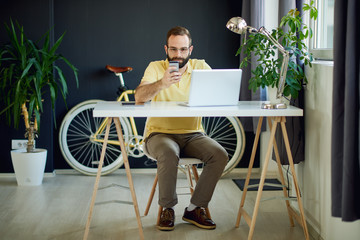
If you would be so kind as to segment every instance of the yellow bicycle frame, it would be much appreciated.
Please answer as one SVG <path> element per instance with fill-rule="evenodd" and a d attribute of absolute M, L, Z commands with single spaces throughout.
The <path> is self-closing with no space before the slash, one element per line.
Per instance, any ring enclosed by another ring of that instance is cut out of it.
<path fill-rule="evenodd" d="M 108 120 L 108 118 L 105 118 L 102 122 L 100 126 L 95 133 L 93 137 L 93 141 L 103 143 L 104 141 L 104 139 L 99 137 L 99 135 L 103 133 L 107 124 Z M 118 98 L 117 101 L 120 102 L 120 101 L 129 102 L 129 95 L 133 95 L 135 94 L 135 90 L 127 90 L 123 92 L 122 93 Z M 130 123 L 134 136 L 138 136 L 137 128 L 133 117 L 129 117 Z M 119 145 L 120 145 L 119 141 L 115 140 L 108 140 L 108 144 Z M 125 145 L 129 144 L 125 142 Z"/>

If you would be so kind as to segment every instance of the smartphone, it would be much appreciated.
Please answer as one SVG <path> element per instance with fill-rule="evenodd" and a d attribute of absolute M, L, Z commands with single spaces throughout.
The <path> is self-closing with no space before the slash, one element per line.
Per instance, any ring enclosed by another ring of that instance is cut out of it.
<path fill-rule="evenodd" d="M 172 70 L 171 72 L 175 72 L 179 71 L 179 62 L 177 61 L 169 61 L 169 67 L 174 66 L 176 67 L 176 70 Z"/>

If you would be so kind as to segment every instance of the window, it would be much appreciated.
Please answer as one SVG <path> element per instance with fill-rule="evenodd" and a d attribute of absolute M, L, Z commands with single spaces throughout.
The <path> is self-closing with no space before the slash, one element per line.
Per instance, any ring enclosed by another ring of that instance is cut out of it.
<path fill-rule="evenodd" d="M 312 26 L 314 33 L 311 45 L 312 53 L 316 59 L 320 59 L 333 60 L 333 45 L 334 23 L 334 0 L 316 0 L 316 4 L 318 11 L 318 17 L 316 22 L 312 23 Z"/>

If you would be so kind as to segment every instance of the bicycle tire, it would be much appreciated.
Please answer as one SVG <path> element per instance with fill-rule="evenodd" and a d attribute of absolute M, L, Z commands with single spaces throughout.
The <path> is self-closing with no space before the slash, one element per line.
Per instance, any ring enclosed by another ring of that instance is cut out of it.
<path fill-rule="evenodd" d="M 237 117 L 203 117 L 202 120 L 203 127 L 207 135 L 218 142 L 228 152 L 229 158 L 227 165 L 226 165 L 222 175 L 223 176 L 229 173 L 232 169 L 236 167 L 242 158 L 245 150 L 246 141 L 245 134 L 243 127 L 240 121 Z M 198 168 L 202 168 L 199 165 Z"/>
<path fill-rule="evenodd" d="M 80 103 L 72 108 L 66 115 L 63 120 L 60 128 L 59 137 L 59 142 L 61 151 L 64 158 L 71 167 L 84 174 L 93 176 L 97 174 L 98 165 L 101 155 L 102 143 L 100 142 L 93 141 L 93 135 L 100 125 L 104 118 L 96 118 L 92 117 L 92 112 L 95 106 L 100 100 L 89 100 Z M 106 175 L 113 172 L 123 165 L 123 158 L 119 147 L 108 143 L 102 169 L 102 175 Z M 128 118 L 120 118 L 123 133 L 125 142 L 133 135 Z M 113 121 L 110 128 L 109 140 L 113 140 L 118 141 L 115 125 Z M 104 138 L 105 131 L 98 136 Z"/>

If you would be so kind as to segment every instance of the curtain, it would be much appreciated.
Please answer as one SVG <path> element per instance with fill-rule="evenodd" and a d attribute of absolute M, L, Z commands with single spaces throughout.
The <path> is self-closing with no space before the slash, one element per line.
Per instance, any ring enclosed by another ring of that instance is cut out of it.
<path fill-rule="evenodd" d="M 304 143 L 305 135 L 305 130 L 304 117 L 286 117 L 286 127 L 289 139 L 290 146 L 294 163 L 295 164 L 302 162 L 305 158 L 305 147 Z M 278 18 L 280 23 L 282 17 L 286 15 L 289 11 L 291 9 L 297 8 L 302 15 L 302 8 L 305 0 L 279 0 L 279 11 Z M 281 164 L 285 165 L 289 164 L 285 145 L 283 139 L 281 128 L 278 128 L 275 135 L 280 157 Z M 299 93 L 299 95 L 297 99 L 291 101 L 291 105 L 304 109 L 304 88 Z M 299 59 L 290 59 L 290 61 L 295 61 L 299 65 L 303 67 L 303 62 Z M 276 160 L 275 155 L 273 152 L 273 159 Z"/>
<path fill-rule="evenodd" d="M 247 25 L 252 27 L 259 28 L 264 25 L 264 21 L 263 10 L 264 0 L 244 0 L 242 3 L 242 10 L 241 17 L 246 21 Z M 248 81 L 251 77 L 251 69 L 255 69 L 257 62 L 253 57 L 251 64 L 247 68 L 243 68 L 240 97 L 240 100 L 245 101 L 258 100 L 256 101 L 262 100 L 266 100 L 266 91 L 260 89 L 255 93 L 249 89 L 249 83 Z M 254 131 L 255 133 L 258 121 L 258 118 L 254 117 L 255 118 L 250 118 L 242 117 L 240 119 L 245 131 Z M 243 58 L 242 53 L 240 56 L 240 60 L 244 59 Z M 262 130 L 265 130 L 265 124 L 263 124 Z M 244 35 L 241 35 L 241 42 L 244 37 Z"/>
<path fill-rule="evenodd" d="M 339 217 L 344 221 L 354 221 L 360 219 L 360 193 L 359 144 L 359 100 L 360 62 L 359 58 L 360 54 L 360 14 L 359 16 L 360 5 L 358 0 L 335 0 L 334 25 L 334 68 L 333 91 L 332 126 L 331 161 L 331 184 L 332 216 Z"/>

